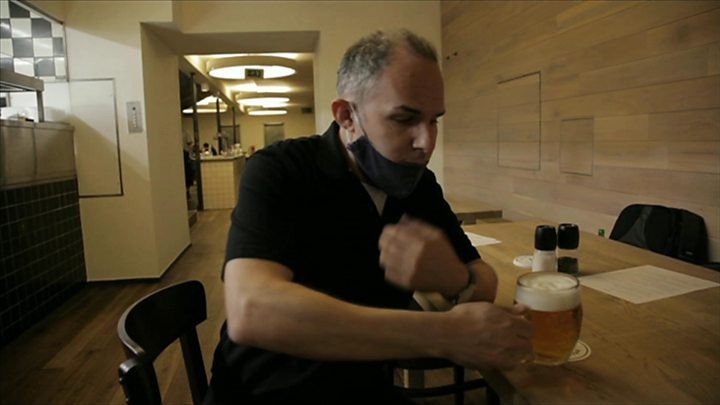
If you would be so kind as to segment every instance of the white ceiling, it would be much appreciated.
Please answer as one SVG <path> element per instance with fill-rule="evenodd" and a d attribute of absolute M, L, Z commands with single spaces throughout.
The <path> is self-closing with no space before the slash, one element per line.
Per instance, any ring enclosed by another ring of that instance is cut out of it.
<path fill-rule="evenodd" d="M 196 72 L 197 82 L 207 82 L 212 90 L 231 88 L 235 85 L 250 82 L 246 80 L 229 80 L 213 78 L 207 74 L 207 69 L 199 72 L 197 66 L 205 66 L 208 60 L 229 54 L 248 53 L 266 53 L 287 52 L 296 54 L 296 74 L 285 78 L 256 80 L 257 85 L 287 86 L 292 90 L 284 95 L 290 98 L 289 107 L 313 107 L 313 62 L 318 33 L 314 31 L 292 32 L 231 33 L 189 34 L 179 32 L 175 28 L 162 24 L 147 24 L 147 27 L 180 56 L 184 56 L 194 62 L 181 61 L 180 68 L 187 73 Z M 247 97 L 255 93 L 240 93 L 232 92 L 232 97 Z"/>

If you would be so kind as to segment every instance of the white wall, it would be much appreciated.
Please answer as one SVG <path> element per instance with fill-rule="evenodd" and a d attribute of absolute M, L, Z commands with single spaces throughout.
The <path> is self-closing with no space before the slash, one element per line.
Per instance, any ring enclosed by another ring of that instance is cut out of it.
<path fill-rule="evenodd" d="M 145 102 L 150 180 L 150 185 L 157 257 L 156 269 L 163 272 L 190 243 L 189 226 L 187 219 L 186 191 L 184 178 L 183 145 L 181 121 L 178 74 L 167 74 L 179 70 L 179 57 L 146 29 L 142 29 L 142 47 L 143 79 L 145 94 Z"/>
<path fill-rule="evenodd" d="M 298 108 L 290 109 L 289 114 L 282 116 L 252 116 L 244 115 L 241 120 L 242 130 L 243 148 L 248 149 L 252 144 L 257 149 L 264 147 L 264 123 L 276 123 L 280 122 L 284 124 L 285 138 L 294 138 L 311 135 L 318 133 L 315 127 L 315 118 L 314 114 L 301 114 Z M 323 132 L 326 128 L 321 128 L 319 133 Z"/>
<path fill-rule="evenodd" d="M 162 21 L 171 19 L 171 8 L 169 2 L 86 2 L 74 1 L 63 3 L 68 57 L 68 71 L 70 79 L 114 78 L 116 82 L 116 105 L 118 117 L 124 196 L 82 199 L 80 203 L 88 280 L 158 277 L 166 270 L 172 261 L 189 243 L 186 208 L 178 209 L 185 200 L 179 136 L 179 113 L 169 119 L 168 107 L 179 111 L 179 100 L 172 106 L 172 94 L 165 98 L 158 95 L 159 88 L 173 85 L 169 80 L 162 80 L 168 73 L 158 74 L 158 64 L 172 60 L 162 46 L 153 46 L 153 40 L 141 41 L 141 21 Z M 143 133 L 128 133 L 126 107 L 127 101 L 140 101 L 144 111 Z M 174 98 L 179 98 L 176 74 L 170 76 L 175 79 Z M 142 45 L 152 47 L 149 51 L 143 52 Z M 36 6 L 42 8 L 42 2 L 36 2 Z M 177 72 L 177 61 L 173 71 Z"/>

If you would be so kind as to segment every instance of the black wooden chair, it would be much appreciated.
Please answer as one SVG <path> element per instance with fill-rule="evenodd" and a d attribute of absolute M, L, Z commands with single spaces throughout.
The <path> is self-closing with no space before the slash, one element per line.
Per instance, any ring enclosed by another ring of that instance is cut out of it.
<path fill-rule="evenodd" d="M 128 359 L 119 366 L 120 381 L 128 404 L 161 404 L 161 397 L 153 362 L 163 350 L 176 340 L 180 340 L 186 370 L 194 405 L 202 403 L 208 388 L 207 378 L 197 333 L 196 326 L 207 319 L 206 298 L 203 286 L 199 281 L 187 281 L 157 290 L 136 302 L 125 311 L 118 322 L 117 332 Z"/>
<path fill-rule="evenodd" d="M 392 363 L 393 371 L 407 372 L 409 376 L 408 386 L 396 386 L 400 391 L 410 398 L 423 398 L 448 395 L 453 395 L 455 405 L 464 405 L 464 392 L 485 387 L 487 404 L 497 404 L 494 393 L 483 378 L 479 378 L 465 381 L 465 368 L 446 359 L 432 358 L 423 358 L 421 359 L 408 359 L 396 360 Z M 452 369 L 453 377 L 453 383 L 439 386 L 425 387 L 424 375 L 425 371 L 436 370 L 441 369 Z M 426 302 L 415 294 L 409 309 L 414 310 L 438 310 L 429 308 L 433 305 Z"/>
<path fill-rule="evenodd" d="M 494 398 L 494 393 L 483 378 L 479 378 L 471 380 L 465 381 L 465 368 L 448 360 L 442 359 L 427 358 L 425 359 L 412 359 L 396 360 L 393 364 L 394 370 L 422 373 L 429 370 L 447 369 L 452 369 L 453 375 L 453 383 L 439 386 L 425 387 L 423 377 L 422 386 L 412 386 L 418 382 L 410 381 L 410 387 L 400 386 L 396 387 L 407 396 L 411 398 L 424 398 L 448 395 L 453 395 L 455 405 L 464 405 L 464 392 L 475 389 L 486 388 L 486 399 L 488 404 L 492 404 L 497 403 Z"/>

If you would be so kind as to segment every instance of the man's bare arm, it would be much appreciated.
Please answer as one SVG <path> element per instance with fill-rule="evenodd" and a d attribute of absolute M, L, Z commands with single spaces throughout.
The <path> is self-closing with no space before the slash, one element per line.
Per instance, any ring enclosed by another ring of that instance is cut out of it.
<path fill-rule="evenodd" d="M 234 259 L 227 263 L 225 271 L 225 297 L 229 336 L 234 342 L 301 357 L 322 360 L 374 360 L 423 357 L 444 357 L 469 366 L 480 368 L 512 368 L 530 349 L 531 326 L 521 315 L 522 309 L 502 308 L 486 303 L 473 303 L 459 306 L 448 312 L 437 313 L 365 307 L 345 302 L 292 282 L 292 271 L 279 263 L 256 259 Z"/>

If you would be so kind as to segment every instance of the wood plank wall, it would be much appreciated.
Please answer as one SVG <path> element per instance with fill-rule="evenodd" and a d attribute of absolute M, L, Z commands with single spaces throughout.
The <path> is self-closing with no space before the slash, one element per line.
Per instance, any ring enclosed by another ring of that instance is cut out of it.
<path fill-rule="evenodd" d="M 444 158 L 445 191 L 449 197 L 462 201 L 482 201 L 502 208 L 509 220 L 532 216 L 560 222 L 575 222 L 592 233 L 603 227 L 608 235 L 620 210 L 630 203 L 649 203 L 689 209 L 704 217 L 710 236 L 711 259 L 720 262 L 720 1 L 665 1 L 509 2 L 442 1 L 443 66 L 446 83 L 446 104 Z M 504 82 L 538 72 L 540 80 L 540 165 L 539 169 L 500 166 L 498 138 L 502 141 Z"/>

